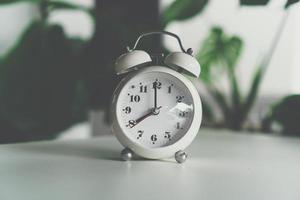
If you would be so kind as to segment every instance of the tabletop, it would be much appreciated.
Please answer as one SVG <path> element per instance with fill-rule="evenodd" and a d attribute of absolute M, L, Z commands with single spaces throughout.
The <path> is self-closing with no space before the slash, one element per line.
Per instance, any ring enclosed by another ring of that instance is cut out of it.
<path fill-rule="evenodd" d="M 67 200 L 93 200 L 128 199 L 132 200 L 175 199 L 236 200 L 247 200 L 262 199 L 279 200 L 300 199 L 300 140 L 298 139 L 258 134 L 240 134 L 227 131 L 201 130 L 192 145 L 186 149 L 189 156 L 185 163 L 179 164 L 172 159 L 161 160 L 163 161 L 139 159 L 127 162 L 120 160 L 119 155 L 122 147 L 114 137 L 108 136 L 84 140 L 53 141 L 3 145 L 0 146 L 0 200 L 54 200 L 58 199 Z"/>

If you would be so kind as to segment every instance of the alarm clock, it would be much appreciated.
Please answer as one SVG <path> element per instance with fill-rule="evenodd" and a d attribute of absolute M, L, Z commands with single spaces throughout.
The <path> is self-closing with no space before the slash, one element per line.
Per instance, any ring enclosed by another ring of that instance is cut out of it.
<path fill-rule="evenodd" d="M 185 50 L 180 39 L 176 34 L 165 31 L 159 31 L 142 34 L 138 37 L 133 48 L 127 47 L 127 52 L 119 57 L 116 61 L 115 66 L 116 73 L 126 75 L 121 81 L 114 92 L 112 103 L 112 131 L 116 136 L 120 143 L 125 147 L 121 153 L 122 160 L 131 160 L 134 154 L 150 159 L 158 159 L 169 158 L 173 156 L 178 163 L 182 163 L 187 159 L 187 155 L 184 149 L 193 141 L 199 130 L 202 118 L 202 106 L 200 97 L 194 85 L 187 76 L 199 77 L 200 73 L 200 65 L 196 59 L 192 56 L 192 49 Z M 181 51 L 173 52 L 166 56 L 162 56 L 160 62 L 153 61 L 151 57 L 147 52 L 137 49 L 137 45 L 142 38 L 149 35 L 160 34 L 171 36 L 177 39 Z"/>

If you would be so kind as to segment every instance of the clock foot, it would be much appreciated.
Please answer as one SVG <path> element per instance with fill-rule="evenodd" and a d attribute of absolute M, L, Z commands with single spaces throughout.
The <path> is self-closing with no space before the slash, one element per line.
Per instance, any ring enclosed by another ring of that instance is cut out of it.
<path fill-rule="evenodd" d="M 124 148 L 121 152 L 121 156 L 122 160 L 127 161 L 131 160 L 133 156 L 133 151 L 132 150 L 128 148 Z"/>
<path fill-rule="evenodd" d="M 187 153 L 181 150 L 180 150 L 176 152 L 175 155 L 175 159 L 178 163 L 182 163 L 186 161 L 187 157 Z"/>

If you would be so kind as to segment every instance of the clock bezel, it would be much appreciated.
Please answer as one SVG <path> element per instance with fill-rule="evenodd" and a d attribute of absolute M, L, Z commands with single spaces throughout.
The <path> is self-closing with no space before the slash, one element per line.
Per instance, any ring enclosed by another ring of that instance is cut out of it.
<path fill-rule="evenodd" d="M 116 136 L 120 143 L 125 147 L 129 148 L 137 154 L 143 157 L 153 159 L 158 159 L 167 158 L 173 156 L 176 152 L 180 150 L 184 150 L 193 140 L 197 134 L 199 130 L 201 124 L 202 118 L 202 106 L 200 97 L 195 87 L 192 82 L 181 74 L 173 70 L 163 66 L 150 66 L 140 70 L 125 77 L 118 85 L 114 92 L 112 104 L 112 114 L 111 112 L 112 119 L 112 123 L 111 127 L 112 131 Z M 139 144 L 134 141 L 126 135 L 125 131 L 119 123 L 117 111 L 118 105 L 118 101 L 120 93 L 126 84 L 135 76 L 140 75 L 144 73 L 148 73 L 150 72 L 156 72 L 165 73 L 173 76 L 181 81 L 186 87 L 191 95 L 193 103 L 194 110 L 190 126 L 184 135 L 179 140 L 172 144 L 167 146 L 152 148 L 146 147 Z"/>

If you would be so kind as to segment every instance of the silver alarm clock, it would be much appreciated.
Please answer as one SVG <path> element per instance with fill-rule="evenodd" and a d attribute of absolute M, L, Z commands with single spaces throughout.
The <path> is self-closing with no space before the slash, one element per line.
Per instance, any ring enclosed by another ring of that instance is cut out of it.
<path fill-rule="evenodd" d="M 130 160 L 134 153 L 140 156 L 151 159 L 159 159 L 168 158 L 174 156 L 177 162 L 181 163 L 186 160 L 187 155 L 183 150 L 193 141 L 199 130 L 202 117 L 202 107 L 199 95 L 195 87 L 190 80 L 181 73 L 199 78 L 200 72 L 200 66 L 198 62 L 192 55 L 192 49 L 185 50 L 182 45 L 180 38 L 176 35 L 172 33 L 164 31 L 158 32 L 152 32 L 141 35 L 137 40 L 133 48 L 118 58 L 115 67 L 117 74 L 129 73 L 119 84 L 114 93 L 112 105 L 112 131 L 120 142 L 126 148 L 122 151 L 121 155 L 124 160 Z M 164 65 L 153 64 L 151 57 L 147 52 L 136 49 L 140 39 L 153 34 L 164 34 L 175 37 L 178 41 L 181 51 L 171 53 L 164 58 Z"/>

